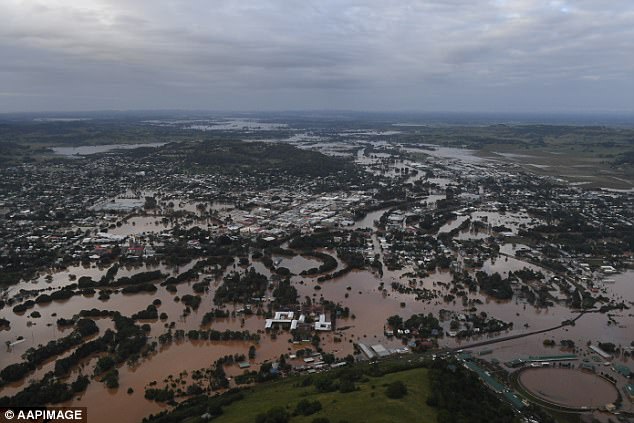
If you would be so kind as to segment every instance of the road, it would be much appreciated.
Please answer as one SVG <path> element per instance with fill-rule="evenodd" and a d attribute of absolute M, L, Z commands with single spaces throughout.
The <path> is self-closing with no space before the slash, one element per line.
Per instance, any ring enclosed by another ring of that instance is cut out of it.
<path fill-rule="evenodd" d="M 456 352 L 462 350 L 474 348 L 503 342 L 548 332 L 556 330 L 569 325 L 567 324 L 559 324 L 559 325 L 552 327 L 544 329 L 532 331 L 514 335 L 482 341 L 462 346 L 451 348 L 448 350 L 451 352 Z M 582 311 L 575 318 L 570 321 L 575 322 L 583 316 L 583 315 L 589 311 Z"/>

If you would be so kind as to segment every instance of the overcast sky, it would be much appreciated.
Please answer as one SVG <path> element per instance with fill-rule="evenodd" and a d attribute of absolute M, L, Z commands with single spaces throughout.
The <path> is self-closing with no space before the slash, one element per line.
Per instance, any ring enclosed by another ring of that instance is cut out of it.
<path fill-rule="evenodd" d="M 499 111 L 567 112 L 634 111 L 634 0 L 589 0 L 551 1 L 529 0 L 315 0 L 278 1 L 264 0 L 50 0 L 32 1 L 0 0 L 0 112 L 117 109 L 155 109 L 270 110 L 327 109 L 494 112 Z"/>

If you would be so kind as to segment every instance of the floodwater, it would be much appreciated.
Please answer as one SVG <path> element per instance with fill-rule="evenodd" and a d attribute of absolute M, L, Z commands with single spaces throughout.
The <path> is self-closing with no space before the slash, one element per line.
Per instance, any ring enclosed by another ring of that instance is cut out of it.
<path fill-rule="evenodd" d="M 157 293 L 151 294 L 147 293 L 129 294 L 113 294 L 109 300 L 103 301 L 98 299 L 98 295 L 88 296 L 79 295 L 66 300 L 56 301 L 46 304 L 37 304 L 22 315 L 16 315 L 9 305 L 0 311 L 0 317 L 5 318 L 11 322 L 11 331 L 0 331 L 0 343 L 14 342 L 20 334 L 26 340 L 0 355 L 0 368 L 21 360 L 20 356 L 29 348 L 44 344 L 68 333 L 68 330 L 58 330 L 56 323 L 58 318 L 70 318 L 81 310 L 94 308 L 103 309 L 118 310 L 127 315 L 138 312 L 151 304 L 154 298 L 160 298 L 163 303 L 160 308 L 160 312 L 166 311 L 170 317 L 178 318 L 184 307 L 173 302 L 173 296 L 162 287 L 158 287 Z M 47 293 L 76 282 L 70 280 L 69 275 L 73 274 L 78 278 L 82 276 L 90 276 L 97 281 L 109 268 L 100 268 L 94 265 L 90 267 L 74 266 L 60 272 L 50 274 L 51 282 L 45 284 L 46 277 L 42 274 L 36 284 L 24 282 L 10 289 L 9 294 L 17 293 L 21 289 L 37 289 L 52 288 Z M 116 277 L 130 276 L 134 274 L 146 271 L 157 270 L 170 275 L 174 275 L 184 272 L 194 265 L 195 261 L 179 268 L 169 268 L 163 265 L 155 266 L 121 266 Z M 188 284 L 181 284 L 177 295 L 193 292 Z M 32 318 L 28 317 L 33 311 L 37 311 L 41 314 L 41 318 Z"/>
<path fill-rule="evenodd" d="M 452 281 L 450 272 L 432 272 L 427 278 L 418 278 L 418 286 L 433 290 L 437 297 L 429 301 L 418 301 L 413 294 L 401 294 L 392 290 L 390 284 L 394 281 L 407 285 L 409 279 L 404 276 L 409 269 L 398 271 L 386 271 L 382 278 L 368 271 L 355 271 L 334 280 L 319 283 L 313 278 L 294 276 L 292 280 L 302 298 L 307 296 L 317 302 L 322 298 L 339 302 L 351 310 L 351 317 L 337 320 L 338 331 L 321 335 L 323 349 L 342 357 L 353 352 L 353 342 L 380 343 L 389 348 L 401 346 L 401 340 L 385 337 L 384 330 L 387 317 L 396 313 L 406 318 L 415 313 L 437 313 L 442 309 L 465 313 L 462 301 L 446 302 L 441 298 L 450 291 L 443 285 Z M 93 380 L 85 393 L 67 405 L 89 406 L 91 420 L 98 423 L 110 421 L 113 407 L 126 411 L 129 421 L 139 421 L 143 416 L 163 410 L 163 406 L 143 399 L 144 386 L 154 380 L 160 383 L 167 376 L 208 367 L 217 359 L 227 354 L 247 353 L 250 342 L 200 342 L 182 341 L 163 349 L 133 368 L 123 365 L 120 369 L 120 389 L 108 390 L 99 382 Z M 192 292 L 192 282 L 177 285 L 178 291 L 175 295 L 159 286 L 157 292 L 130 295 L 114 294 L 105 302 L 93 297 L 76 296 L 66 301 L 35 306 L 31 311 L 36 310 L 42 313 L 40 320 L 16 316 L 9 306 L 0 311 L 0 316 L 11 320 L 12 330 L 0 332 L 0 341 L 13 340 L 19 333 L 26 337 L 27 341 L 0 355 L 0 368 L 20 360 L 20 355 L 29 347 L 55 339 L 69 332 L 56 329 L 55 320 L 59 317 L 68 318 L 82 309 L 94 308 L 119 310 L 126 316 L 143 309 L 155 299 L 160 299 L 159 313 L 168 313 L 168 322 L 176 322 L 176 329 L 199 329 L 204 313 L 214 308 L 212 298 L 220 281 L 211 282 L 209 292 L 203 294 L 200 308 L 188 315 L 182 314 L 185 307 L 174 298 Z M 629 332 L 615 324 L 608 324 L 607 315 L 592 313 L 582 317 L 575 326 L 548 333 L 493 345 L 495 357 L 511 359 L 528 354 L 548 354 L 554 351 L 543 346 L 543 339 L 573 339 L 581 347 L 589 339 L 629 345 Z M 440 345 L 453 347 L 486 339 L 555 326 L 576 315 L 565 307 L 557 305 L 542 310 L 516 301 L 497 301 L 479 293 L 468 293 L 469 299 L 479 299 L 483 304 L 475 304 L 477 309 L 501 320 L 514 323 L 513 329 L 502 333 L 483 335 L 465 340 L 446 337 L 439 341 Z M 289 343 L 290 335 L 283 332 L 275 339 L 263 332 L 265 318 L 256 315 L 244 318 L 239 316 L 215 320 L 210 327 L 217 330 L 247 330 L 262 335 L 252 367 L 256 370 L 261 362 L 306 346 Z M 78 276 L 89 275 L 97 278 L 108 269 L 78 266 L 52 275 L 50 286 L 62 286 L 69 283 L 69 272 Z M 631 298 L 634 272 L 611 276 L 611 285 L 616 295 Z M 319 264 L 317 260 L 302 256 L 281 257 L 280 266 L 289 267 L 294 274 Z M 485 264 L 486 270 L 505 272 L 532 265 L 512 258 L 499 258 Z M 165 332 L 164 321 L 142 321 L 151 325 L 151 340 Z M 52 359 L 26 379 L 37 378 L 55 367 Z M 632 317 L 625 312 L 614 312 L 620 324 L 633 327 Z M 9 395 L 25 387 L 23 382 L 0 389 L 0 395 Z M 160 271 L 172 274 L 180 273 L 193 266 L 194 262 L 176 269 L 159 266 Z M 151 268 L 141 267 L 121 268 L 119 276 L 134 274 Z M 42 275 L 36 285 L 26 282 L 19 286 L 33 289 L 47 286 Z M 270 277 L 270 272 L 257 260 L 251 264 L 258 271 Z M 100 333 L 112 325 L 110 319 L 98 319 Z M 94 358 L 84 363 L 83 371 L 92 372 Z M 227 374 L 234 375 L 240 373 L 237 368 L 227 368 Z M 240 305 L 226 307 L 230 311 L 236 311 Z M 447 330 L 449 322 L 444 320 L 441 325 Z M 131 386 L 133 394 L 126 394 Z M 505 244 L 507 251 L 514 250 Z M 35 324 L 27 327 L 29 320 Z M 333 251 L 324 251 L 335 256 Z M 75 378 L 79 368 L 71 377 Z"/>
<path fill-rule="evenodd" d="M 466 293 L 470 304 L 465 307 L 460 298 L 446 303 L 442 297 L 450 293 L 452 276 L 448 271 L 436 271 L 423 278 L 413 278 L 411 265 L 399 271 L 385 271 L 383 278 L 370 271 L 354 271 L 336 279 L 318 283 L 315 277 L 301 277 L 300 271 L 319 266 L 321 262 L 309 256 L 274 256 L 278 266 L 289 268 L 294 275 L 291 279 L 302 300 L 308 297 L 317 303 L 322 299 L 337 302 L 350 309 L 351 317 L 336 320 L 337 331 L 320 334 L 322 349 L 342 357 L 353 352 L 353 342 L 380 343 L 389 348 L 401 346 L 402 340 L 385 337 L 386 319 L 395 313 L 407 318 L 416 313 L 431 313 L 437 316 L 441 310 L 463 314 L 482 312 L 501 321 L 513 323 L 513 328 L 502 333 L 486 334 L 462 340 L 446 336 L 438 340 L 440 346 L 457 347 L 479 341 L 553 327 L 577 315 L 559 303 L 547 308 L 536 308 L 517 299 L 500 301 L 480 293 Z M 174 322 L 176 329 L 199 329 L 204 314 L 216 307 L 213 303 L 214 292 L 221 283 L 220 279 L 210 282 L 209 291 L 201 295 L 202 301 L 199 309 L 184 314 L 185 306 L 175 298 L 193 292 L 192 281 L 178 285 L 175 295 L 159 285 L 156 292 L 130 295 L 115 293 L 105 302 L 95 296 L 75 296 L 68 300 L 38 305 L 17 317 L 10 306 L 0 310 L 0 316 L 11 321 L 11 331 L 0 331 L 0 343 L 15 341 L 20 334 L 27 340 L 0 354 L 0 368 L 19 361 L 27 349 L 68 334 L 70 329 L 60 330 L 55 323 L 59 317 L 69 318 L 83 309 L 95 308 L 113 310 L 129 315 L 144 309 L 156 299 L 160 300 L 159 313 L 167 313 L 168 320 L 141 321 L 151 326 L 150 342 L 166 331 L 165 325 Z M 93 380 L 85 392 L 65 405 L 89 406 L 90 421 L 100 423 L 123 418 L 127 421 L 140 421 L 144 416 L 161 411 L 165 406 L 143 399 L 144 387 L 154 380 L 160 385 L 167 376 L 209 367 L 216 359 L 228 354 L 246 354 L 252 342 L 221 342 L 184 340 L 165 347 L 133 367 L 120 366 L 120 388 L 108 391 L 100 382 Z M 634 315 L 628 310 L 614 310 L 610 314 L 590 313 L 584 315 L 576 324 L 538 335 L 503 342 L 474 350 L 493 349 L 492 357 L 505 360 L 532 355 L 557 354 L 561 348 L 544 346 L 543 340 L 574 340 L 581 358 L 591 360 L 597 359 L 585 346 L 587 342 L 611 342 L 625 346 L 630 344 Z M 252 369 L 256 370 L 262 362 L 310 345 L 292 343 L 290 334 L 282 332 L 274 339 L 264 331 L 265 318 L 260 315 L 245 317 L 235 314 L 228 318 L 214 320 L 208 327 L 217 330 L 247 330 L 261 335 Z M 164 223 L 159 215 L 132 217 L 109 233 L 125 235 L 159 232 L 181 224 L 188 227 L 209 224 L 213 219 L 201 218 L 195 203 L 179 198 L 160 198 L 175 203 L 174 208 L 196 215 Z M 470 216 L 472 220 L 486 222 L 487 226 L 481 230 L 467 229 L 458 235 L 458 239 L 486 237 L 492 233 L 492 227 L 502 225 L 515 235 L 520 228 L 533 225 L 537 222 L 524 211 L 515 212 L 477 211 L 447 223 L 439 232 L 445 232 L 457 227 Z M 33 281 L 22 282 L 9 290 L 10 297 L 22 289 L 56 289 L 74 282 L 73 277 L 90 276 L 97 281 L 108 269 L 91 264 L 87 266 L 74 266 L 59 272 L 42 273 Z M 521 245 L 501 244 L 501 252 L 508 255 L 485 261 L 482 270 L 504 274 L 525 268 L 541 271 L 549 276 L 549 272 L 512 256 Z M 627 301 L 634 297 L 634 270 L 605 278 L 599 285 L 607 290 L 607 296 Z M 405 178 L 394 167 L 410 166 L 404 162 L 386 164 L 380 162 L 390 154 L 376 153 L 370 159 L 360 149 L 356 161 L 376 166 L 370 170 L 394 178 Z M 482 161 L 470 150 L 433 146 L 433 149 L 411 149 L 437 157 L 474 162 Z M 173 276 L 192 268 L 196 260 L 187 265 L 176 268 L 163 266 L 129 266 L 120 268 L 117 277 L 158 269 Z M 54 368 L 55 358 L 44 364 L 24 380 L 0 389 L 0 396 L 13 394 L 23 388 L 29 379 L 39 378 Z M 391 288 L 393 282 L 430 290 L 432 299 L 418 301 L 415 294 L 402 294 Z M 390 208 L 383 208 L 369 213 L 353 225 L 354 229 L 374 229 L 374 223 Z M 226 271 L 240 270 L 251 267 L 270 278 L 270 272 L 260 261 L 256 260 L 247 267 L 231 266 Z M 71 374 L 72 379 L 81 371 L 91 373 L 97 357 L 92 357 Z M 430 209 L 446 195 L 435 193 L 422 200 Z M 444 188 L 452 181 L 444 175 L 429 180 Z M 111 319 L 97 319 L 101 334 L 112 325 Z M 217 203 L 207 209 L 227 212 L 233 204 Z M 563 397 L 559 388 L 549 391 L 535 386 L 553 398 Z M 208 129 L 231 129 L 246 122 L 240 121 L 223 127 L 213 125 Z M 236 366 L 226 368 L 228 376 L 241 373 Z M 236 313 L 243 305 L 236 304 L 223 307 Z M 628 362 L 632 359 L 622 355 L 614 358 L 615 362 Z M 43 316 L 37 319 L 26 317 L 33 311 L 39 311 Z M 425 172 L 409 177 L 409 182 L 424 178 Z M 339 261 L 338 270 L 343 266 L 334 251 L 323 250 Z M 373 231 L 372 242 L 379 253 L 377 237 Z M 449 319 L 440 323 L 446 331 L 449 327 Z M 122 415 L 113 416 L 113 410 L 121 410 Z M 568 370 L 566 377 L 579 373 Z M 594 395 L 602 401 L 611 399 Z"/>
<path fill-rule="evenodd" d="M 475 150 L 451 147 L 446 147 L 430 144 L 418 144 L 419 148 L 414 145 L 408 145 L 404 150 L 409 152 L 418 153 L 423 153 L 433 157 L 445 159 L 460 160 L 467 163 L 478 163 L 489 160 L 476 155 L 477 151 Z"/>
<path fill-rule="evenodd" d="M 139 422 L 149 414 L 161 411 L 166 406 L 144 399 L 144 389 L 151 381 L 156 381 L 159 388 L 165 386 L 164 379 L 171 375 L 175 376 L 184 371 L 190 372 L 211 367 L 216 360 L 226 355 L 241 354 L 247 355 L 249 347 L 254 343 L 238 341 L 219 342 L 203 341 L 182 341 L 161 349 L 159 353 L 147 359 L 134 368 L 123 366 L 119 368 L 119 388 L 113 390 L 105 388 L 103 384 L 93 380 L 84 394 L 74 400 L 59 405 L 88 407 L 90 423 L 110 423 L 113 419 L 112 409 L 125 410 L 125 419 L 121 421 Z M 281 354 L 292 352 L 294 346 L 281 337 L 279 339 L 258 345 L 256 349 L 256 358 L 250 361 L 252 368 L 257 370 L 259 366 L 266 358 L 277 357 Z M 234 364 L 226 369 L 227 375 L 236 375 L 242 373 Z M 132 388 L 134 392 L 127 395 L 128 388 Z"/>
<path fill-rule="evenodd" d="M 321 261 L 316 259 L 305 256 L 298 255 L 293 257 L 273 256 L 272 258 L 275 264 L 276 262 L 278 267 L 283 267 L 287 268 L 294 274 L 300 274 L 302 271 L 317 267 L 318 268 L 322 263 Z"/>
<path fill-rule="evenodd" d="M 355 222 L 352 228 L 355 229 L 374 229 L 374 222 L 380 220 L 382 215 L 390 210 L 390 207 L 381 209 L 369 212 L 361 219 Z"/>
<path fill-rule="evenodd" d="M 247 119 L 220 119 L 216 120 L 201 121 L 202 123 L 194 124 L 186 127 L 187 129 L 191 129 L 203 131 L 224 130 L 256 130 L 271 131 L 286 128 L 289 126 L 284 123 L 279 123 L 263 122 Z"/>
<path fill-rule="evenodd" d="M 114 150 L 125 149 L 134 149 L 144 147 L 159 147 L 167 143 L 140 143 L 138 144 L 118 144 L 96 145 L 92 145 L 72 147 L 53 147 L 52 150 L 56 154 L 67 156 L 81 156 L 106 152 Z"/>
<path fill-rule="evenodd" d="M 534 395 L 546 401 L 567 407 L 576 408 L 586 407 L 591 408 L 598 408 L 614 402 L 618 396 L 616 389 L 611 383 L 595 374 L 578 370 L 558 368 L 541 368 L 539 369 L 526 369 L 520 373 L 519 380 L 522 385 Z"/>
<path fill-rule="evenodd" d="M 206 228 L 216 222 L 213 218 L 206 219 L 202 218 L 188 218 L 174 219 L 170 221 L 163 221 L 163 216 L 158 215 L 156 216 L 136 216 L 131 218 L 117 226 L 108 230 L 108 234 L 125 236 L 136 235 L 141 235 L 169 231 L 177 226 L 183 229 L 189 229 L 197 226 L 202 228 Z"/>

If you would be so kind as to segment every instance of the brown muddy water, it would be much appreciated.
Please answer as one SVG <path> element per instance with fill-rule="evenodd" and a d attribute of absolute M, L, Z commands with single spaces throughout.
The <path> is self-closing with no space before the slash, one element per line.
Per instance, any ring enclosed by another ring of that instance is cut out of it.
<path fill-rule="evenodd" d="M 386 272 L 382 278 L 368 271 L 356 271 L 334 280 L 318 283 L 315 277 L 293 276 L 292 280 L 302 299 L 307 296 L 316 301 L 322 298 L 338 302 L 350 309 L 353 317 L 337 320 L 338 331 L 321 335 L 323 349 L 342 357 L 353 352 L 353 342 L 380 343 L 389 348 L 400 346 L 401 340 L 385 337 L 384 332 L 387 316 L 398 314 L 406 318 L 415 313 L 437 313 L 442 309 L 465 313 L 461 301 L 446 303 L 441 297 L 449 291 L 440 283 L 450 283 L 450 272 L 435 272 L 424 278 L 418 278 L 418 286 L 437 291 L 437 298 L 427 301 L 417 301 L 412 294 L 401 294 L 392 290 L 390 284 L 394 281 L 407 285 L 408 278 L 403 276 L 410 268 L 400 271 Z M 143 399 L 144 387 L 153 381 L 161 382 L 170 375 L 209 367 L 217 359 L 228 354 L 247 354 L 251 342 L 196 342 L 185 341 L 165 347 L 133 368 L 123 365 L 120 369 L 120 388 L 110 391 L 96 379 L 92 381 L 86 392 L 68 404 L 88 406 L 91 422 L 109 422 L 115 419 L 125 422 L 137 422 L 147 415 L 161 411 L 164 406 Z M 162 303 L 158 308 L 169 315 L 167 322 L 175 322 L 177 329 L 199 329 L 203 314 L 214 308 L 213 295 L 220 281 L 211 282 L 209 293 L 203 294 L 200 308 L 187 316 L 183 315 L 184 306 L 174 298 L 192 292 L 192 282 L 178 285 L 178 292 L 173 295 L 160 286 L 154 294 L 115 294 L 106 302 L 93 297 L 76 296 L 66 301 L 34 306 L 27 314 L 37 309 L 42 315 L 38 320 L 15 315 L 9 306 L 0 311 L 0 316 L 11 320 L 11 331 L 0 331 L 0 342 L 13 341 L 19 335 L 25 336 L 26 341 L 0 353 L 0 367 L 20 361 L 25 349 L 59 338 L 69 332 L 57 329 L 55 322 L 58 317 L 69 318 L 82 309 L 93 308 L 118 310 L 127 315 L 141 310 L 158 298 Z M 555 354 L 558 350 L 543 346 L 543 339 L 573 339 L 580 348 L 588 341 L 629 345 L 634 321 L 630 310 L 613 312 L 616 324 L 610 323 L 606 314 L 586 314 L 575 326 L 491 346 L 494 358 L 510 359 L 531 354 Z M 514 300 L 498 301 L 478 293 L 470 293 L 469 297 L 483 302 L 476 305 L 478 312 L 484 311 L 491 316 L 515 324 L 511 331 L 485 335 L 461 341 L 448 337 L 441 339 L 439 345 L 453 347 L 495 337 L 552 327 L 576 315 L 568 309 L 558 305 L 542 310 Z M 261 335 L 252 369 L 257 369 L 262 362 L 310 345 L 290 343 L 290 334 L 282 332 L 274 339 L 264 332 L 264 318 L 260 316 L 234 317 L 215 320 L 209 327 L 218 330 L 247 330 Z M 30 289 L 52 286 L 59 287 L 70 283 L 68 273 L 98 277 L 108 269 L 81 266 L 54 274 L 50 284 L 44 283 L 44 276 L 35 284 L 27 282 L 18 287 Z M 615 297 L 634 298 L 634 271 L 612 276 L 606 287 Z M 287 267 L 295 274 L 320 263 L 310 257 L 282 257 L 280 265 Z M 0 396 L 13 394 L 23 388 L 28 380 L 40 378 L 54 367 L 54 359 L 43 365 L 24 381 L 1 389 Z M 520 260 L 499 258 L 486 264 L 487 270 L 506 272 L 528 265 Z M 166 331 L 165 321 L 146 321 L 151 327 L 150 342 Z M 72 373 L 72 379 L 80 372 L 91 373 L 97 357 L 93 357 Z M 146 266 L 120 269 L 120 276 L 148 270 Z M 192 264 L 176 269 L 158 266 L 164 272 L 174 274 L 187 270 Z M 98 319 L 100 333 L 112 325 L 110 319 Z M 255 260 L 256 270 L 270 276 L 269 270 Z M 237 368 L 227 367 L 227 375 L 240 374 Z M 592 359 L 592 354 L 584 350 L 580 355 Z M 628 362 L 627 357 L 616 357 L 615 361 Z M 242 306 L 226 306 L 230 312 Z M 446 329 L 449 321 L 441 322 Z M 127 395 L 128 387 L 135 391 Z"/>
<path fill-rule="evenodd" d="M 618 397 L 618 393 L 614 386 L 608 381 L 593 373 L 573 369 L 551 368 L 541 368 L 537 369 L 526 369 L 519 374 L 519 383 L 532 394 L 545 401 L 561 406 L 573 408 L 598 408 L 614 402 Z"/>

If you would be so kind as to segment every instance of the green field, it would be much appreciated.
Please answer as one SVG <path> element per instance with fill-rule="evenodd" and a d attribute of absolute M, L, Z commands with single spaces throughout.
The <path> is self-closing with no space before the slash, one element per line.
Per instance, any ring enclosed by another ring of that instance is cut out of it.
<path fill-rule="evenodd" d="M 213 422 L 251 423 L 255 422 L 256 416 L 275 406 L 282 406 L 292 413 L 299 400 L 321 401 L 322 410 L 310 416 L 295 416 L 291 418 L 291 423 L 307 423 L 318 417 L 328 418 L 331 423 L 336 423 L 340 421 L 378 423 L 411 422 L 436 422 L 436 410 L 426 405 L 425 401 L 430 392 L 427 368 L 417 368 L 375 378 L 370 376 L 367 382 L 358 383 L 359 390 L 349 393 L 332 392 L 328 393 L 316 393 L 314 386 L 302 387 L 294 386 L 298 379 L 292 378 L 258 386 L 252 390 L 245 392 L 245 398 L 224 408 L 224 414 Z M 398 380 L 402 381 L 407 387 L 408 393 L 403 399 L 389 399 L 385 394 L 385 385 Z"/>

